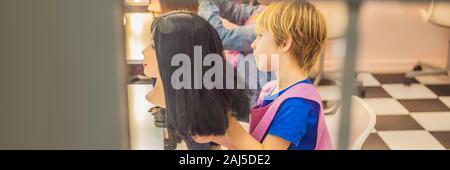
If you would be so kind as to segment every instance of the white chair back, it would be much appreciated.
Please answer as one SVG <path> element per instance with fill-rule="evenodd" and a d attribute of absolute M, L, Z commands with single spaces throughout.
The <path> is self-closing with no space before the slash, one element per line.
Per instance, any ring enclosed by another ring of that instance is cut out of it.
<path fill-rule="evenodd" d="M 351 119 L 350 124 L 350 150 L 360 150 L 362 146 L 374 128 L 376 123 L 376 115 L 372 108 L 362 99 L 356 96 L 352 96 L 352 109 L 350 115 Z M 334 115 L 326 115 L 326 122 L 333 142 L 337 147 L 339 136 L 339 132 L 340 120 L 341 112 L 339 111 Z"/>

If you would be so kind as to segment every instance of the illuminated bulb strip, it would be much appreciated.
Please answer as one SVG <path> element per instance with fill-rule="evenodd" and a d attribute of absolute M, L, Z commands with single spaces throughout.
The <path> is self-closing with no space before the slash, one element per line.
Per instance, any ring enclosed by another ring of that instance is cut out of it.
<path fill-rule="evenodd" d="M 149 5 L 149 0 L 126 0 L 125 3 L 125 5 L 134 6 L 145 6 Z"/>

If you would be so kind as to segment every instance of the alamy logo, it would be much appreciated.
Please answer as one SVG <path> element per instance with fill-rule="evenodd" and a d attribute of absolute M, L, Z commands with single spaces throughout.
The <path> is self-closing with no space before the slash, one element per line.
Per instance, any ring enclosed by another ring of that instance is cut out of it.
<path fill-rule="evenodd" d="M 242 55 L 237 56 L 238 63 L 235 69 L 230 64 L 222 63 L 225 61 L 221 55 L 215 54 L 202 54 L 202 46 L 194 46 L 194 56 L 191 57 L 186 54 L 177 54 L 171 58 L 171 66 L 178 67 L 171 76 L 171 83 L 173 88 L 178 90 L 181 89 L 236 89 L 234 88 L 241 89 L 257 89 L 261 81 L 269 81 L 267 74 L 269 74 L 258 70 L 257 61 L 262 61 L 260 67 L 279 68 L 274 66 L 274 63 L 278 63 L 279 55 L 274 54 L 268 55 L 258 55 L 256 59 L 252 54 L 246 56 Z M 235 75 L 241 77 L 234 81 Z M 270 76 L 274 77 L 273 68 Z M 207 66 L 209 70 L 202 70 Z M 225 79 L 226 84 L 223 83 Z"/>

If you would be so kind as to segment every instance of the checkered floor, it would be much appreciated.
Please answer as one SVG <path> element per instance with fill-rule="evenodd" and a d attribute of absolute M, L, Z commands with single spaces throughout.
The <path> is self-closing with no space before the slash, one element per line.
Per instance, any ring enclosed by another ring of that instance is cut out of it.
<path fill-rule="evenodd" d="M 450 149 L 450 79 L 445 76 L 426 76 L 416 77 L 410 86 L 403 86 L 404 74 L 380 74 L 360 73 L 357 78 L 362 81 L 366 92 L 364 100 L 373 108 L 377 115 L 377 121 L 375 129 L 368 138 L 363 147 L 364 150 L 392 150 L 409 149 L 413 150 L 430 149 L 435 150 L 446 149 Z M 335 100 L 339 98 L 339 88 L 333 84 L 321 83 L 319 90 L 323 100 Z"/>

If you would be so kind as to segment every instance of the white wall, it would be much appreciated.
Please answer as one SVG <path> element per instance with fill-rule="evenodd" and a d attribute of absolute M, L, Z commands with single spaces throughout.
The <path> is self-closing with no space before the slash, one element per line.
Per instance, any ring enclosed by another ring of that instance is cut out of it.
<path fill-rule="evenodd" d="M 409 70 L 420 60 L 425 61 L 443 67 L 445 66 L 447 59 L 450 37 L 450 29 L 441 28 L 423 21 L 419 11 L 420 8 L 428 9 L 428 3 L 406 3 L 399 1 L 387 2 L 389 1 L 369 1 L 364 3 L 361 9 L 360 23 L 359 58 L 358 70 L 363 71 L 388 72 Z M 340 65 L 338 61 L 341 60 L 339 56 L 339 48 L 344 46 L 337 42 L 342 40 L 330 41 L 326 51 L 326 69 L 333 69 Z"/>

